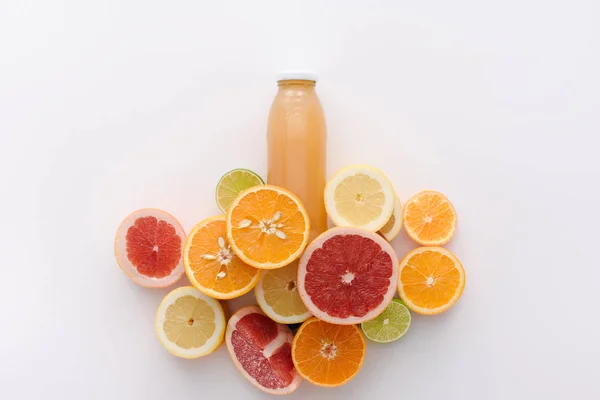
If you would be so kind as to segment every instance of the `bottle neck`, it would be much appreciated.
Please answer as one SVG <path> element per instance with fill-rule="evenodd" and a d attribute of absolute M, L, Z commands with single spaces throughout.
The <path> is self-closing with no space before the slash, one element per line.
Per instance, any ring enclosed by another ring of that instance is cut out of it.
<path fill-rule="evenodd" d="M 277 82 L 278 86 L 281 88 L 292 88 L 297 87 L 310 88 L 314 88 L 316 84 L 316 82 L 315 81 L 305 80 L 282 80 Z"/>

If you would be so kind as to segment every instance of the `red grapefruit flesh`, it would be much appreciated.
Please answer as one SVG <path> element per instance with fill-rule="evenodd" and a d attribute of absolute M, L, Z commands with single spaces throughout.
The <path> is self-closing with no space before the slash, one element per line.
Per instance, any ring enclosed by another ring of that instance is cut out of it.
<path fill-rule="evenodd" d="M 181 278 L 184 272 L 182 257 L 183 248 L 186 238 L 185 233 L 179 222 L 171 215 L 161 210 L 155 209 L 141 209 L 132 213 L 123 221 L 118 229 L 115 240 L 115 255 L 118 263 L 122 270 L 136 283 L 146 287 L 166 287 L 171 285 Z"/>
<path fill-rule="evenodd" d="M 301 380 L 300 376 L 296 371 L 292 360 L 291 349 L 293 334 L 288 326 L 276 323 L 266 316 L 258 306 L 249 306 L 239 310 L 229 320 L 226 333 L 226 342 L 228 350 L 236 366 L 247 380 L 262 391 L 272 394 L 288 394 L 296 390 Z"/>
<path fill-rule="evenodd" d="M 320 235 L 308 246 L 299 263 L 298 278 L 298 290 L 305 305 L 312 314 L 326 322 L 343 325 L 357 324 L 373 319 L 383 311 L 391 301 L 397 288 L 398 274 L 398 262 L 396 254 L 388 242 L 377 234 L 358 228 L 340 227 L 331 229 Z"/>

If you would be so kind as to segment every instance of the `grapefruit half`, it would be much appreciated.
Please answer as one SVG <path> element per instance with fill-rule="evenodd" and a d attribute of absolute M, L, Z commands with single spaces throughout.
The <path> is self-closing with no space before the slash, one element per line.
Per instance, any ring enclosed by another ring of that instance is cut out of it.
<path fill-rule="evenodd" d="M 226 332 L 226 344 L 233 361 L 243 376 L 255 386 L 266 393 L 282 395 L 291 393 L 297 389 L 301 379 L 294 366 L 291 353 L 293 335 L 288 325 L 278 324 L 267 317 L 258 306 L 248 306 L 237 311 L 229 320 Z"/>
<path fill-rule="evenodd" d="M 303 302 L 311 313 L 320 319 L 330 323 L 342 325 L 358 324 L 373 319 L 385 309 L 391 301 L 397 288 L 398 274 L 398 263 L 396 254 L 388 242 L 379 235 L 360 228 L 346 227 L 337 227 L 329 230 L 317 237 L 307 248 L 299 263 L 298 278 L 298 289 Z"/>
<path fill-rule="evenodd" d="M 170 214 L 161 210 L 148 208 L 135 211 L 124 220 L 119 227 L 115 238 L 114 249 L 117 262 L 121 269 L 136 283 L 142 286 L 154 288 L 160 288 L 170 286 L 180 279 L 184 273 L 182 258 L 183 249 L 186 238 L 185 232 L 179 222 Z"/>

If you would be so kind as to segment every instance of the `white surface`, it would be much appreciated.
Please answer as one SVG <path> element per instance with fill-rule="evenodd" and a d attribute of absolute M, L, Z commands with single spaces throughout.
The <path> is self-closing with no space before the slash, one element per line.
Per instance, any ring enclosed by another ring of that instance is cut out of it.
<path fill-rule="evenodd" d="M 467 284 L 463 297 L 451 311 L 438 317 L 414 317 L 410 332 L 394 345 L 368 345 L 366 363 L 356 379 L 343 388 L 326 390 L 303 383 L 292 399 L 531 399 L 599 398 L 600 265 L 598 256 L 600 187 L 600 94 L 600 4 L 595 0 L 423 1 L 306 1 L 301 5 L 286 1 L 173 2 L 133 1 L 2 1 L 0 5 L 0 163 L 1 191 L 0 263 L 3 287 L 0 293 L 0 386 L 3 399 L 256 399 L 265 397 L 239 375 L 223 347 L 207 358 L 192 361 L 175 358 L 162 349 L 153 332 L 154 312 L 167 290 L 148 290 L 134 285 L 118 268 L 112 254 L 113 235 L 122 218 L 138 207 L 158 207 L 174 213 L 188 230 L 199 220 L 218 212 L 212 191 L 221 174 L 235 167 L 248 167 L 265 175 L 265 119 L 276 88 L 274 73 L 285 68 L 311 68 L 320 72 L 319 93 L 328 116 L 330 173 L 349 163 L 366 162 L 386 171 L 403 199 L 422 189 L 433 188 L 448 194 L 459 214 L 458 233 L 449 246 L 466 267 Z M 403 234 L 392 243 L 401 256 L 413 246 Z"/>

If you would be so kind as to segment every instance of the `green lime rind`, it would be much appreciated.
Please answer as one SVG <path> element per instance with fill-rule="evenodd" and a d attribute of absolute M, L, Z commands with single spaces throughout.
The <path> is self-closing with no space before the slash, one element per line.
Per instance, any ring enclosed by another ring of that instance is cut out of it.
<path fill-rule="evenodd" d="M 225 213 L 238 194 L 251 187 L 264 184 L 263 179 L 256 173 L 247 169 L 234 169 L 223 175 L 219 181 L 216 188 L 216 200 L 217 204 L 223 213 Z"/>
<path fill-rule="evenodd" d="M 407 307 L 398 299 L 394 298 L 392 302 L 388 306 L 381 314 L 372 320 L 361 323 L 361 328 L 366 337 L 371 340 L 378 343 L 388 343 L 399 339 L 408 331 L 411 320 L 411 314 Z"/>

